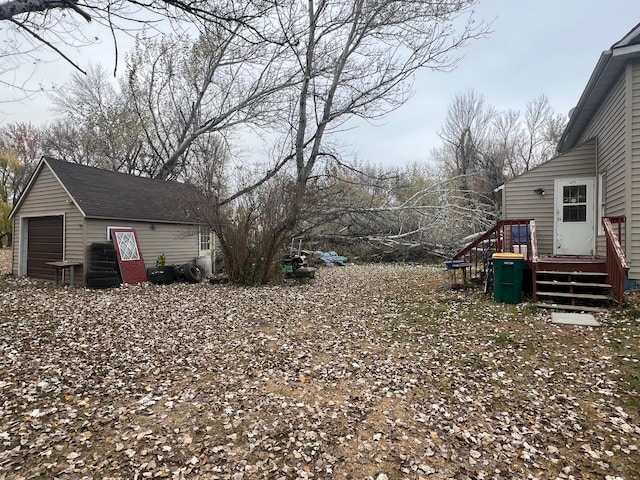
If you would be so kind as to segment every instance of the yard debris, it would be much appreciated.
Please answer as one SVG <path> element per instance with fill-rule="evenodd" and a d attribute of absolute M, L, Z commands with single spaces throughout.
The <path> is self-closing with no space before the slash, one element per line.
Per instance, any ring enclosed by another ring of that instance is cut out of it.
<path fill-rule="evenodd" d="M 0 478 L 143 478 L 208 479 L 315 478 L 412 479 L 603 478 L 631 480 L 640 470 L 640 437 L 637 368 L 640 332 L 637 321 L 624 313 L 597 314 L 600 329 L 549 324 L 546 312 L 491 302 L 479 292 L 442 289 L 448 278 L 435 266 L 356 265 L 343 269 L 330 269 L 314 282 L 245 289 L 227 285 L 191 284 L 125 286 L 114 290 L 56 289 L 45 282 L 9 277 L 0 282 Z"/>

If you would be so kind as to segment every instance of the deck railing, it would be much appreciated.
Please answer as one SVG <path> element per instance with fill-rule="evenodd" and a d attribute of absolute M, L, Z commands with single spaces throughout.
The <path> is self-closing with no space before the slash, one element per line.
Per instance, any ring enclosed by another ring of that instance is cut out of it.
<path fill-rule="evenodd" d="M 614 297 L 617 301 L 620 309 L 624 306 L 624 284 L 629 265 L 626 259 L 622 245 L 622 228 L 625 221 L 625 217 L 621 216 L 615 217 L 602 217 L 602 223 L 606 240 L 606 267 L 608 282 L 612 287 Z"/>
<path fill-rule="evenodd" d="M 532 255 L 537 255 L 537 245 L 533 237 L 535 230 L 535 222 L 531 219 L 499 220 L 495 226 L 474 240 L 453 256 L 453 260 L 463 260 L 470 264 L 470 277 L 481 280 L 485 262 L 495 253 L 510 252 L 523 254 L 526 261 L 531 261 Z"/>

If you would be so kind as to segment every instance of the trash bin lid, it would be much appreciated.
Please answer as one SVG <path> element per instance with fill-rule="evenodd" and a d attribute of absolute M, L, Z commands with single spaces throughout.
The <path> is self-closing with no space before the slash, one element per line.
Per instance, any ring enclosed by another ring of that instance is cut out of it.
<path fill-rule="evenodd" d="M 519 253 L 505 252 L 501 253 L 495 253 L 492 255 L 492 259 L 509 260 L 524 260 L 524 255 Z"/>

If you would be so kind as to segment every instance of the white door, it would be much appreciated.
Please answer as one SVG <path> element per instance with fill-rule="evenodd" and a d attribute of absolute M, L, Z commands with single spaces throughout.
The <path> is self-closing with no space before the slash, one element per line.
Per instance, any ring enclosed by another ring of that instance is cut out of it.
<path fill-rule="evenodd" d="M 555 180 L 554 197 L 555 218 L 554 227 L 554 255 L 580 255 L 593 256 L 595 246 L 595 215 L 594 188 L 595 180 L 591 178 L 579 178 L 581 179 Z"/>

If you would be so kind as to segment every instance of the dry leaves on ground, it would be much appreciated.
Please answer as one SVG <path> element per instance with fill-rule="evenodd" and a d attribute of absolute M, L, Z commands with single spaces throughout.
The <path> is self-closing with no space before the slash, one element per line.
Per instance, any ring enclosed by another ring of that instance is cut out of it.
<path fill-rule="evenodd" d="M 638 478 L 640 443 L 638 381 L 639 331 L 634 309 L 599 316 L 601 328 L 561 326 L 549 323 L 549 313 L 531 307 L 496 304 L 477 291 L 451 292 L 439 267 L 371 265 L 321 270 L 314 282 L 248 289 L 206 284 L 140 285 L 105 291 L 59 288 L 44 283 L 10 277 L 0 281 L 0 479 L 34 478 L 315 479 L 387 479 Z"/>

